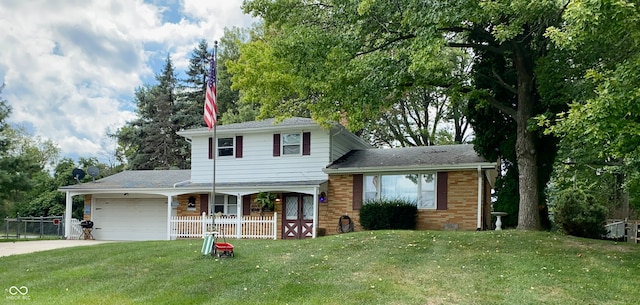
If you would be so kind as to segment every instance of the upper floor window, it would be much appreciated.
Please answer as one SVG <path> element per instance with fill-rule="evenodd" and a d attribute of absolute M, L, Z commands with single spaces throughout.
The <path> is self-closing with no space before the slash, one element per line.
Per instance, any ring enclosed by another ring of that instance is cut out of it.
<path fill-rule="evenodd" d="M 436 190 L 435 175 L 432 173 L 420 173 L 420 174 L 376 175 L 369 175 L 364 177 L 364 200 L 387 199 L 402 199 L 411 201 L 417 204 L 418 209 L 436 209 Z"/>
<path fill-rule="evenodd" d="M 282 155 L 301 155 L 306 156 L 311 154 L 311 132 L 303 132 L 301 133 L 277 134 L 273 134 L 273 156 L 278 157 Z"/>
<path fill-rule="evenodd" d="M 234 139 L 230 137 L 228 138 L 218 138 L 218 143 L 217 147 L 218 155 L 219 157 L 228 156 L 233 156 L 234 154 Z"/>
<path fill-rule="evenodd" d="M 212 159 L 214 155 L 213 152 L 216 151 L 216 157 L 228 157 L 235 156 L 235 158 L 243 158 L 243 136 L 237 135 L 239 136 L 231 137 L 218 138 L 215 149 L 213 143 L 214 143 L 212 138 L 208 138 L 208 158 Z"/>
<path fill-rule="evenodd" d="M 298 133 L 294 134 L 283 134 L 282 137 L 282 149 L 283 155 L 300 155 L 301 153 L 301 143 L 302 145 L 301 137 L 302 139 L 301 134 Z"/>

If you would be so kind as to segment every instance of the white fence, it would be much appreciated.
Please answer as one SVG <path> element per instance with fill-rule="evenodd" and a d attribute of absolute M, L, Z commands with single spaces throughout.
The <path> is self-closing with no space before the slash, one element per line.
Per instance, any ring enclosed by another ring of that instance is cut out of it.
<path fill-rule="evenodd" d="M 609 239 L 620 239 L 625 237 L 626 233 L 626 223 L 623 221 L 616 221 L 605 225 L 606 233 L 605 237 Z"/>
<path fill-rule="evenodd" d="M 170 223 L 170 235 L 171 239 L 182 238 L 204 238 L 207 233 L 215 232 L 219 235 L 229 238 L 266 239 L 276 239 L 277 225 L 277 212 L 272 216 L 244 216 L 240 217 L 232 216 L 208 217 L 204 212 L 202 216 L 172 216 Z"/>
<path fill-rule="evenodd" d="M 81 222 L 80 220 L 73 218 L 71 219 L 70 232 L 70 236 L 67 237 L 67 239 L 79 239 L 82 234 L 83 234 L 83 230 L 80 224 Z"/>

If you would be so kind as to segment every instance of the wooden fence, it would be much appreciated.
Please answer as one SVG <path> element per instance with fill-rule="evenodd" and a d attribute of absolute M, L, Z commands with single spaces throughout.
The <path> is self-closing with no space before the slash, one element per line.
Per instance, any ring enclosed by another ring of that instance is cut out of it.
<path fill-rule="evenodd" d="M 277 212 L 272 216 L 243 216 L 239 217 L 233 216 L 209 217 L 204 212 L 202 216 L 172 216 L 170 223 L 170 235 L 171 239 L 182 238 L 203 238 L 208 234 L 215 232 L 220 236 L 227 238 L 266 239 L 276 239 L 277 225 Z"/>

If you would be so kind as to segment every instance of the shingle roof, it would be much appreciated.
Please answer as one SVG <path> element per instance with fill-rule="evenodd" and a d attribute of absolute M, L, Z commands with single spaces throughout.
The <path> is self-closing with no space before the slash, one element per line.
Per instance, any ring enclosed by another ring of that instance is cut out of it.
<path fill-rule="evenodd" d="M 353 150 L 326 167 L 327 169 L 334 170 L 339 170 L 363 168 L 372 168 L 426 166 L 432 167 L 441 166 L 445 167 L 455 165 L 468 164 L 491 163 L 478 155 L 470 144 L 427 146 L 381 149 Z"/>
<path fill-rule="evenodd" d="M 274 124 L 276 120 L 273 118 L 257 121 L 253 121 L 221 125 L 216 126 L 217 131 L 233 130 L 256 129 L 278 126 L 278 127 L 295 126 L 318 126 L 312 119 L 308 118 L 295 117 L 291 117 L 283 120 L 277 124 Z M 208 131 L 208 128 L 204 127 L 205 128 L 190 129 L 189 132 L 204 131 Z"/>
<path fill-rule="evenodd" d="M 190 181 L 191 175 L 191 170 L 134 170 L 132 171 L 124 171 L 95 181 L 61 187 L 60 190 L 80 191 L 87 190 L 113 190 L 136 189 L 151 189 L 196 188 L 211 188 L 211 183 L 194 183 Z M 320 185 L 327 180 L 308 180 L 306 181 L 275 182 L 271 181 L 259 182 L 232 182 L 216 181 L 216 187 L 263 187 L 292 186 Z"/>
<path fill-rule="evenodd" d="M 92 182 L 66 186 L 59 188 L 65 190 L 103 189 L 131 189 L 136 188 L 143 189 L 172 188 L 174 184 L 191 179 L 191 170 L 134 170 L 132 171 L 124 171 Z"/>

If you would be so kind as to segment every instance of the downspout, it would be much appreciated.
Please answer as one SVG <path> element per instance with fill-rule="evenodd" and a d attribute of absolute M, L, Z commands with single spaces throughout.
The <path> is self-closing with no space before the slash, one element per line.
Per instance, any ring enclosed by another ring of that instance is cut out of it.
<path fill-rule="evenodd" d="M 315 188 L 314 186 L 313 205 L 313 219 L 312 234 L 312 238 L 316 238 L 318 222 L 318 195 L 319 189 L 317 185 Z"/>
<path fill-rule="evenodd" d="M 483 181 L 482 170 L 480 165 L 479 164 L 477 168 L 478 178 L 478 187 L 477 218 L 477 229 L 478 231 L 482 230 L 482 213 L 483 185 Z"/>
<path fill-rule="evenodd" d="M 65 227 L 64 225 L 65 231 L 65 235 L 66 239 L 72 239 L 71 235 L 71 231 L 72 209 L 72 197 L 69 191 L 67 191 L 65 197 L 66 197 L 65 208 Z"/>

